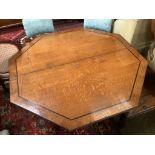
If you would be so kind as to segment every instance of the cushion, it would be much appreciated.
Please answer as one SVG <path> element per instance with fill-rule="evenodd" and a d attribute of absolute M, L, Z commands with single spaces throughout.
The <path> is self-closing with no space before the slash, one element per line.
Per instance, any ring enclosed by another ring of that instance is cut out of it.
<path fill-rule="evenodd" d="M 113 29 L 113 33 L 120 34 L 124 39 L 130 43 L 131 43 L 133 38 L 136 27 L 138 20 L 134 19 L 127 19 L 123 20 L 123 19 L 121 20 L 116 20 L 114 23 Z"/>
<path fill-rule="evenodd" d="M 92 28 L 105 31 L 110 32 L 111 31 L 112 23 L 112 19 L 84 19 L 84 27 L 87 28 Z"/>
<path fill-rule="evenodd" d="M 9 72 L 8 63 L 9 59 L 19 51 L 18 47 L 15 45 L 11 43 L 0 43 L 0 73 L 5 73 Z"/>
<path fill-rule="evenodd" d="M 54 31 L 53 21 L 50 19 L 23 19 L 22 21 L 26 34 L 28 37 L 32 37 L 38 34 L 52 32 Z"/>

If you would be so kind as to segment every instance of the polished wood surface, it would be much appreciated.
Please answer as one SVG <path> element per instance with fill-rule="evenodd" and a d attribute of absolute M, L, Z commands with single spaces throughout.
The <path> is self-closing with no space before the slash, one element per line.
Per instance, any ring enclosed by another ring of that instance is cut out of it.
<path fill-rule="evenodd" d="M 0 19 L 0 28 L 3 28 L 15 25 L 23 23 L 22 22 L 22 20 L 20 19 Z"/>
<path fill-rule="evenodd" d="M 39 115 L 48 119 L 68 129 L 74 129 L 93 122 L 112 116 L 130 109 L 138 105 L 138 102 L 141 91 L 147 64 L 144 58 L 121 37 L 118 35 L 107 33 L 95 30 L 84 29 L 75 29 L 67 31 L 47 34 L 35 39 L 22 50 L 22 55 L 17 55 L 12 58 L 10 62 L 10 80 L 11 102 L 12 102 Z"/>

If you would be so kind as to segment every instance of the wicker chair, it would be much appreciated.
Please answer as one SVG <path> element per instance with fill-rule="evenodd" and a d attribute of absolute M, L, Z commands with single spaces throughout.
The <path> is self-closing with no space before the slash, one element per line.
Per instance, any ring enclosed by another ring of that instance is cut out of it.
<path fill-rule="evenodd" d="M 84 26 L 85 28 L 89 28 L 96 29 L 108 32 L 111 32 L 113 23 L 113 20 L 111 19 L 84 19 Z"/>
<path fill-rule="evenodd" d="M 19 52 L 19 49 L 14 43 L 10 42 L 0 42 L 0 83 L 5 92 L 9 92 L 9 85 L 8 87 L 9 79 L 9 72 L 8 63 L 10 58 L 18 52 Z"/>

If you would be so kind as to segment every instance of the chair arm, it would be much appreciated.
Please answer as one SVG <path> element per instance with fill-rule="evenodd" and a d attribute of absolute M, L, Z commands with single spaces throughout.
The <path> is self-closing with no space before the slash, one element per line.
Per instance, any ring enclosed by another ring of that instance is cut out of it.
<path fill-rule="evenodd" d="M 24 47 L 28 41 L 29 42 L 33 40 L 32 36 L 31 38 L 29 38 L 26 36 L 24 36 L 24 37 L 20 39 L 20 43 L 21 47 Z"/>

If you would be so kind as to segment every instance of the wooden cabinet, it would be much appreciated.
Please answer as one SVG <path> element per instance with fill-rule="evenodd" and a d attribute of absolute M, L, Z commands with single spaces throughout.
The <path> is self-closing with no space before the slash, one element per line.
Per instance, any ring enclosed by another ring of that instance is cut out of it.
<path fill-rule="evenodd" d="M 0 28 L 6 27 L 18 24 L 21 24 L 22 20 L 21 22 L 21 19 L 0 19 Z"/>

